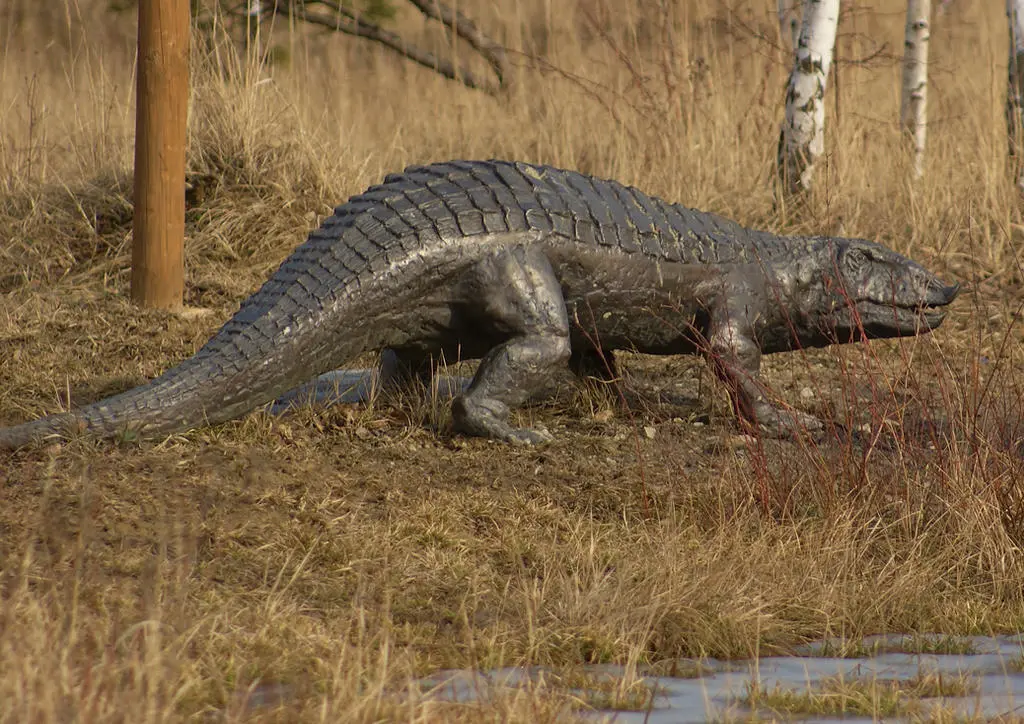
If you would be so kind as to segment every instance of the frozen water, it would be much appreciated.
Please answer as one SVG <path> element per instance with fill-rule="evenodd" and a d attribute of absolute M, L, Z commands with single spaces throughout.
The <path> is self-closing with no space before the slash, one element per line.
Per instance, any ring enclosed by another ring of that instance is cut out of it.
<path fill-rule="evenodd" d="M 820 681 L 840 676 L 847 680 L 910 680 L 922 674 L 967 675 L 979 685 L 977 692 L 965 697 L 934 697 L 922 701 L 925 708 L 935 707 L 955 716 L 985 719 L 1024 712 L 1024 674 L 1014 669 L 1020 664 L 1024 636 L 973 636 L 954 639 L 968 646 L 971 654 L 906 653 L 920 648 L 927 636 L 872 636 L 863 640 L 864 649 L 880 653 L 858 658 L 840 658 L 819 654 L 839 651 L 841 642 L 825 641 L 803 647 L 793 656 L 763 657 L 756 661 L 728 662 L 711 659 L 680 661 L 680 669 L 691 669 L 698 664 L 701 675 L 696 678 L 676 678 L 665 676 L 642 676 L 643 681 L 657 690 L 652 711 L 588 711 L 595 721 L 610 720 L 623 724 L 676 724 L 745 718 L 751 711 L 741 703 L 751 683 L 757 680 L 762 691 L 784 688 L 799 692 L 815 691 Z M 507 668 L 484 673 L 465 671 L 443 671 L 417 682 L 434 697 L 450 701 L 467 701 L 486 697 L 503 687 L 518 687 L 549 673 L 539 668 Z M 800 722 L 872 722 L 871 718 L 846 715 L 809 717 L 801 714 Z M 623 676 L 624 668 L 605 665 L 586 669 L 589 674 Z M 934 641 L 949 641 L 943 637 L 929 637 Z"/>

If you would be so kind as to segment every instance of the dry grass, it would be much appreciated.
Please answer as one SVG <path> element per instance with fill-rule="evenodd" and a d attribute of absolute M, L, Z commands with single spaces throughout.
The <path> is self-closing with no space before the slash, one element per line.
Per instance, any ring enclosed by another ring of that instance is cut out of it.
<path fill-rule="evenodd" d="M 846 658 L 866 658 L 888 653 L 953 655 L 969 655 L 977 653 L 976 648 L 971 640 L 952 636 L 927 637 L 919 635 L 914 635 L 895 641 L 876 640 L 869 643 L 860 639 L 852 640 L 829 641 L 815 651 L 814 656 Z"/>
<path fill-rule="evenodd" d="M 188 212 L 188 304 L 210 312 L 188 317 L 135 309 L 126 301 L 130 215 L 132 18 L 108 19 L 99 0 L 68 0 L 64 18 L 23 0 L 0 8 L 0 329 L 0 422 L 11 423 L 136 384 L 192 353 L 334 204 L 405 164 L 456 157 L 508 157 L 574 167 L 774 230 L 846 233 L 878 239 L 969 285 L 946 326 L 932 337 L 771 358 L 766 375 L 782 398 L 816 413 L 867 426 L 864 441 L 813 446 L 740 437 L 700 360 L 627 359 L 628 407 L 612 393 L 571 392 L 525 412 L 559 435 L 551 446 L 525 450 L 450 436 L 443 406 L 429 393 L 363 408 L 304 410 L 278 420 L 262 414 L 147 445 L 79 442 L 0 457 L 0 721 L 474 721 L 564 721 L 580 703 L 554 688 L 522 689 L 471 704 L 444 704 L 408 694 L 411 680 L 441 668 L 543 665 L 568 670 L 596 662 L 663 665 L 681 656 L 751 657 L 824 636 L 856 637 L 878 632 L 992 633 L 1024 626 L 1024 461 L 1021 456 L 1020 212 L 1005 170 L 1001 107 L 1005 34 L 1001 7 L 978 0 L 958 2 L 933 25 L 934 86 L 926 179 L 912 186 L 896 127 L 901 16 L 879 1 L 856 6 L 843 18 L 840 58 L 874 60 L 839 66 L 838 109 L 830 92 L 830 156 L 807 208 L 773 212 L 769 182 L 784 78 L 768 3 L 673 2 L 668 46 L 654 0 L 504 1 L 461 4 L 518 53 L 514 94 L 502 101 L 463 89 L 364 45 L 318 34 L 276 34 L 289 62 L 272 69 L 245 68 L 225 52 L 195 55 L 189 160 L 191 178 L 205 191 Z M 407 13 L 397 21 L 427 45 L 447 43 Z"/>
<path fill-rule="evenodd" d="M 920 673 L 912 679 L 906 680 L 897 679 L 829 677 L 804 691 L 783 687 L 766 689 L 758 682 L 751 683 L 741 702 L 751 709 L 754 716 L 759 717 L 766 713 L 774 715 L 852 715 L 869 716 L 876 720 L 922 713 L 922 700 L 940 697 L 963 697 L 976 693 L 980 687 L 978 681 L 967 676 L 935 673 Z"/>

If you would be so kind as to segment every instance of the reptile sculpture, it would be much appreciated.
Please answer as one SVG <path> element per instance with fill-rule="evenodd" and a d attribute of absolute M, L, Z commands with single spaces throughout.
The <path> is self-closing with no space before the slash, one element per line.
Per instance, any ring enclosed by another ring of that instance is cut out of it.
<path fill-rule="evenodd" d="M 407 370 L 418 370 L 433 357 L 482 360 L 467 390 L 452 401 L 453 428 L 463 433 L 526 444 L 550 440 L 547 431 L 515 427 L 508 417 L 570 360 L 622 348 L 650 354 L 704 354 L 728 388 L 738 417 L 767 434 L 784 437 L 823 425 L 811 415 L 773 406 L 759 374 L 762 354 L 883 337 L 912 335 L 937 329 L 959 290 L 898 253 L 868 240 L 827 237 L 783 237 L 746 228 L 716 215 L 671 204 L 615 182 L 550 167 L 495 160 L 450 162 L 407 168 L 338 207 L 196 354 L 146 384 L 80 408 L 0 430 L 0 450 L 75 431 L 108 438 L 129 430 L 148 438 L 237 418 L 293 388 L 368 351 L 385 350 Z"/>

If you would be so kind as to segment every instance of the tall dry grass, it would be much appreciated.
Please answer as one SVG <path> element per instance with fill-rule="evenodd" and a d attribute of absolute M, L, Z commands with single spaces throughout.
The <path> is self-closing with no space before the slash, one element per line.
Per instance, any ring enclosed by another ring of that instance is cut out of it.
<path fill-rule="evenodd" d="M 634 667 L 697 655 L 749 658 L 821 636 L 919 630 L 984 633 L 1019 629 L 1024 619 L 1021 431 L 1019 210 L 1006 172 L 1002 117 L 1006 20 L 996 4 L 965 0 L 935 19 L 928 156 L 924 180 L 914 185 L 897 126 L 902 14 L 881 1 L 848 6 L 841 27 L 837 81 L 829 95 L 828 153 L 814 198 L 802 209 L 773 210 L 771 178 L 785 68 L 769 3 L 505 0 L 459 4 L 514 51 L 515 83 L 507 99 L 469 91 L 363 43 L 299 29 L 274 29 L 275 66 L 247 62 L 223 44 L 194 53 L 188 164 L 190 180 L 205 191 L 188 210 L 188 302 L 211 313 L 187 318 L 134 310 L 125 300 L 131 212 L 133 18 L 109 15 L 100 0 L 40 4 L 16 0 L 0 8 L 0 419 L 14 421 L 138 383 L 192 352 L 334 204 L 406 164 L 456 157 L 507 157 L 577 168 L 749 223 L 789 232 L 842 233 L 877 239 L 969 285 L 949 322 L 933 337 L 766 360 L 768 378 L 788 401 L 866 429 L 862 440 L 822 446 L 752 440 L 734 435 L 719 391 L 708 394 L 700 362 L 634 360 L 631 373 L 639 384 L 686 384 L 714 423 L 697 427 L 673 407 L 584 393 L 558 407 L 529 410 L 560 434 L 549 449 L 515 450 L 436 434 L 433 402 L 297 413 L 282 420 L 259 415 L 150 446 L 69 446 L 8 455 L 0 466 L 0 721 L 523 721 L 566 721 L 576 704 L 567 690 L 544 685 L 455 706 L 429 701 L 410 680 L 441 668 L 542 664 L 564 669 L 610 660 Z M 405 12 L 397 26 L 420 44 L 445 52 L 449 39 Z"/>

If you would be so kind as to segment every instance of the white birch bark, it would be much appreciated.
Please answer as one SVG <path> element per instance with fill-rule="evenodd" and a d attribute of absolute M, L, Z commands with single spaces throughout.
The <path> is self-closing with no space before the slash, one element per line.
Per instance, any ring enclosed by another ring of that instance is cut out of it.
<path fill-rule="evenodd" d="M 1006 112 L 1009 146 L 1009 155 L 1017 187 L 1024 193 L 1024 127 L 1024 116 L 1021 111 L 1024 106 L 1024 0 L 1007 0 L 1007 11 L 1010 34 Z"/>
<path fill-rule="evenodd" d="M 781 38 L 784 46 L 790 51 L 794 51 L 797 47 L 801 25 L 802 0 L 778 0 L 778 18 Z"/>
<path fill-rule="evenodd" d="M 927 128 L 927 70 L 930 29 L 931 0 L 908 0 L 906 21 L 901 106 L 901 125 L 912 141 L 914 154 L 914 178 L 922 177 Z"/>
<path fill-rule="evenodd" d="M 251 54 L 250 61 L 255 60 L 257 64 L 262 62 L 261 24 L 262 14 L 264 9 L 260 0 L 248 0 L 246 12 L 246 51 Z"/>
<path fill-rule="evenodd" d="M 825 102 L 826 83 L 833 55 L 839 14 L 839 0 L 805 0 L 802 22 L 795 55 L 795 61 L 786 90 L 785 113 L 778 149 L 777 168 L 784 193 L 793 194 L 811 189 L 816 162 L 824 152 Z"/>

